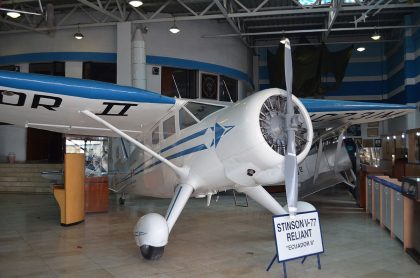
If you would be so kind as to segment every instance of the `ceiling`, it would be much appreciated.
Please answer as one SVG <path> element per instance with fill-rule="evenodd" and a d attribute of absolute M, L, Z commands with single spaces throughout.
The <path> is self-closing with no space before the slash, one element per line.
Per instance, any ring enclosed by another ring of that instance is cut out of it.
<path fill-rule="evenodd" d="M 75 1 L 67 0 L 58 1 L 42 0 L 0 0 L 0 9 L 12 9 L 37 13 L 41 15 L 24 14 L 15 20 L 7 16 L 5 11 L 0 11 L 0 35 L 13 33 L 28 32 L 48 32 L 55 29 L 64 29 L 80 27 L 114 25 L 120 22 L 129 21 L 147 26 L 148 22 L 174 22 L 204 20 L 214 20 L 220 22 L 227 22 L 230 26 L 230 30 L 221 34 L 208 34 L 203 29 L 203 37 L 209 38 L 236 37 L 250 48 L 278 45 L 278 41 L 284 36 L 290 37 L 295 46 L 303 35 L 312 43 L 324 42 L 329 43 L 369 41 L 373 32 L 378 31 L 382 36 L 381 40 L 392 40 L 395 34 L 399 34 L 406 28 L 420 26 L 415 23 L 404 23 L 404 15 L 419 12 L 420 8 L 420 1 L 412 0 L 143 0 L 143 5 L 138 8 L 131 7 L 126 0 L 79 0 Z"/>

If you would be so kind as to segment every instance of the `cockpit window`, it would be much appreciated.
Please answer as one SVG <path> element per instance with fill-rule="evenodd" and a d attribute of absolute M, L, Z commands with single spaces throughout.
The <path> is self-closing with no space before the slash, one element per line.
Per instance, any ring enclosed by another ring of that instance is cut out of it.
<path fill-rule="evenodd" d="M 192 102 L 188 102 L 185 106 L 195 117 L 201 121 L 203 119 L 207 116 L 225 107 L 223 106 L 219 106 L 208 104 Z"/>
<path fill-rule="evenodd" d="M 175 134 L 175 116 L 172 116 L 163 122 L 163 138 L 165 139 L 169 137 L 174 134 Z"/>
<path fill-rule="evenodd" d="M 153 130 L 152 135 L 152 144 L 155 145 L 159 143 L 159 126 L 158 126 Z"/>
<path fill-rule="evenodd" d="M 193 125 L 197 123 L 197 121 L 183 108 L 179 110 L 179 125 L 181 130 L 188 127 Z"/>

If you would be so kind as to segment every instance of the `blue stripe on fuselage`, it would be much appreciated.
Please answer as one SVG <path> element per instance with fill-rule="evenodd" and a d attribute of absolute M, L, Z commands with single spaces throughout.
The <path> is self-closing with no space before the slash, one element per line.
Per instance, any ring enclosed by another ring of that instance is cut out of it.
<path fill-rule="evenodd" d="M 175 99 L 145 90 L 126 86 L 122 86 L 103 82 L 88 80 L 84 80 L 73 78 L 33 74 L 10 72 L 12 71 L 0 71 L 0 86 L 26 90 L 56 94 L 94 99 L 152 103 L 175 104 Z"/>
<path fill-rule="evenodd" d="M 207 147 L 203 144 L 196 146 L 179 152 L 166 157 L 166 159 L 170 160 L 184 156 L 190 154 L 203 150 L 207 149 Z M 140 165 L 136 168 L 137 171 L 133 174 L 136 175 L 161 163 L 163 163 L 159 160 L 143 168 L 140 167 L 144 166 L 145 162 Z"/>
<path fill-rule="evenodd" d="M 177 142 L 168 146 L 164 148 L 160 151 L 162 153 L 179 145 L 201 136 L 204 135 L 207 130 L 207 128 L 195 133 L 190 135 L 177 141 Z M 143 166 L 146 162 L 147 161 L 145 161 L 135 168 L 134 167 L 134 171 L 136 171 Z M 167 159 L 169 159 L 168 157 Z"/>
<path fill-rule="evenodd" d="M 207 130 L 207 128 L 181 139 L 174 143 L 162 149 L 161 152 L 164 152 L 169 150 L 179 145 L 196 138 L 201 136 L 205 134 Z"/>

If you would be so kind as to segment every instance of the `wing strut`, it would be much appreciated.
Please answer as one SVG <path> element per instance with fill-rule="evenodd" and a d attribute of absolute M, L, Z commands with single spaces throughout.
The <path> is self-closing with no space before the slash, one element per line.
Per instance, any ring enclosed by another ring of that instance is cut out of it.
<path fill-rule="evenodd" d="M 343 144 L 344 134 L 344 130 L 343 129 L 338 138 L 337 146 L 335 154 L 334 165 L 334 172 L 336 176 L 339 174 L 338 163 L 340 152 Z"/>
<path fill-rule="evenodd" d="M 177 166 L 168 160 L 152 150 L 135 139 L 123 132 L 119 129 L 114 126 L 93 113 L 87 110 L 80 111 L 80 112 L 94 120 L 104 125 L 119 135 L 123 138 L 133 143 L 138 147 L 168 166 L 177 174 L 181 181 L 186 179 L 188 175 L 188 169 L 181 167 Z"/>
<path fill-rule="evenodd" d="M 317 156 L 315 167 L 314 177 L 313 179 L 313 183 L 315 186 L 319 173 L 319 169 L 322 156 L 323 144 L 323 142 L 322 137 L 319 142 Z"/>

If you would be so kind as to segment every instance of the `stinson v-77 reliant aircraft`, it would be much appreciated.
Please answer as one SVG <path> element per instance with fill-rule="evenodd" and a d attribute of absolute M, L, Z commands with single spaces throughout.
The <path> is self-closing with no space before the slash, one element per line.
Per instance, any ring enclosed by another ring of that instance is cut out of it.
<path fill-rule="evenodd" d="M 297 212 L 311 208 L 310 204 L 298 201 L 298 166 L 307 156 L 314 142 L 314 130 L 323 130 L 353 124 L 364 123 L 388 119 L 406 114 L 415 108 L 402 105 L 307 99 L 300 100 L 291 94 L 292 68 L 290 45 L 287 41 L 285 49 L 285 66 L 287 91 L 280 89 L 268 89 L 257 92 L 246 98 L 235 103 L 226 103 L 202 100 L 174 99 L 140 89 L 92 81 L 50 76 L 0 71 L 0 122 L 70 134 L 114 137 L 119 136 L 129 141 L 143 151 L 135 165 L 129 170 L 137 176 L 135 186 L 130 187 L 132 191 L 141 195 L 172 198 L 165 217 L 153 212 L 140 218 L 135 228 L 135 238 L 143 256 L 148 259 L 160 259 L 168 240 L 169 234 L 190 197 L 210 197 L 219 191 L 230 189 L 245 193 L 274 214 L 289 214 L 292 218 Z M 261 185 L 286 184 L 287 205 L 284 209 Z"/>

